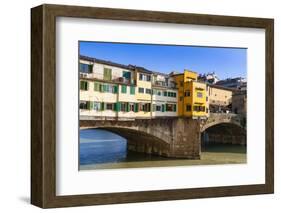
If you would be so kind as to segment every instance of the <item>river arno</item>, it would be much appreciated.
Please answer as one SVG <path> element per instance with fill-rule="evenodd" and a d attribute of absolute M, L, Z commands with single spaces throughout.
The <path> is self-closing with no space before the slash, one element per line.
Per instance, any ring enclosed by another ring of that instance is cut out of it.
<path fill-rule="evenodd" d="M 105 130 L 97 129 L 88 129 L 86 130 L 80 130 L 80 170 L 99 169 L 124 168 L 158 167 L 169 166 L 205 165 L 220 164 L 227 164 L 246 163 L 246 148 L 240 145 L 230 146 L 215 146 L 207 148 L 201 155 L 201 160 L 192 160 L 168 158 L 152 155 L 127 151 L 127 145 L 125 139 L 115 134 Z"/>

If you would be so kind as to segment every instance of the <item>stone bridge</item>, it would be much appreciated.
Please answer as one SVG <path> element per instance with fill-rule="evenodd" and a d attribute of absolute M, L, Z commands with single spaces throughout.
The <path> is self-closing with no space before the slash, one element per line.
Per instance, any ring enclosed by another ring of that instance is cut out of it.
<path fill-rule="evenodd" d="M 170 117 L 149 119 L 119 120 L 93 119 L 85 118 L 80 119 L 80 129 L 89 128 L 94 128 L 105 129 L 115 133 L 127 139 L 127 146 L 129 150 L 169 157 L 183 158 L 196 159 L 200 159 L 201 147 L 201 133 L 206 131 L 210 128 L 222 124 L 228 124 L 236 126 L 241 129 L 243 129 L 240 121 L 233 115 L 229 116 L 221 115 L 211 115 L 209 119 L 205 120 L 196 120 L 188 118 L 176 117 Z"/>

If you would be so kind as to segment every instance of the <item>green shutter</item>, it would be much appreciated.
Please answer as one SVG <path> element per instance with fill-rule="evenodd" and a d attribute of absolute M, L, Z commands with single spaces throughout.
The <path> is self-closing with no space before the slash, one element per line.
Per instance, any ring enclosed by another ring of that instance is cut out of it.
<path fill-rule="evenodd" d="M 82 81 L 80 81 L 80 90 L 84 90 L 83 89 L 84 82 Z"/>
<path fill-rule="evenodd" d="M 103 92 L 107 92 L 107 85 L 104 84 L 103 87 Z"/>
<path fill-rule="evenodd" d="M 138 112 L 139 107 L 138 103 L 135 103 L 134 106 L 134 112 Z"/>
<path fill-rule="evenodd" d="M 132 86 L 130 88 L 130 94 L 133 95 L 135 94 L 135 88 L 136 87 Z"/>
<path fill-rule="evenodd" d="M 123 93 L 127 93 L 127 86 L 126 85 L 122 85 L 121 92 Z"/>
<path fill-rule="evenodd" d="M 101 110 L 104 110 L 105 106 L 105 103 L 103 101 L 101 104 Z"/>
<path fill-rule="evenodd" d="M 114 88 L 114 93 L 118 93 L 118 85 L 115 85 Z"/>
<path fill-rule="evenodd" d="M 113 110 L 116 111 L 117 111 L 117 103 L 114 103 Z"/>
<path fill-rule="evenodd" d="M 100 92 L 104 92 L 104 89 L 103 84 L 101 84 L 99 85 L 100 89 Z"/>
<path fill-rule="evenodd" d="M 91 73 L 93 72 L 93 65 L 88 65 L 88 72 Z"/>
<path fill-rule="evenodd" d="M 119 102 L 117 102 L 116 105 L 116 111 L 118 111 L 119 112 L 121 107 L 121 103 Z"/>
<path fill-rule="evenodd" d="M 164 91 L 164 96 L 167 96 L 167 91 Z"/>
<path fill-rule="evenodd" d="M 176 112 L 177 110 L 177 105 L 175 103 L 173 106 L 173 111 Z"/>
<path fill-rule="evenodd" d="M 104 68 L 104 80 L 111 80 L 112 78 L 112 70 L 108 68 Z"/>
<path fill-rule="evenodd" d="M 165 106 L 166 105 L 162 104 L 162 112 L 165 112 Z"/>
<path fill-rule="evenodd" d="M 91 101 L 90 102 L 90 109 L 94 109 L 93 108 L 94 103 Z"/>
<path fill-rule="evenodd" d="M 126 106 L 126 112 L 129 112 L 129 103 L 127 101 Z"/>
<path fill-rule="evenodd" d="M 94 91 L 100 91 L 100 84 L 96 82 L 94 84 Z"/>
<path fill-rule="evenodd" d="M 91 105 L 91 103 L 92 102 L 88 101 L 86 103 L 86 108 L 89 109 L 90 109 Z"/>

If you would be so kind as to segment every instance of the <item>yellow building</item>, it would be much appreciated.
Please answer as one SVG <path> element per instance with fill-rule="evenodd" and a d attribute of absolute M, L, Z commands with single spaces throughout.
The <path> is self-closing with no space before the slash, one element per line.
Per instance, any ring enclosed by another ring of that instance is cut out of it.
<path fill-rule="evenodd" d="M 209 113 L 208 109 L 206 93 L 206 84 L 197 81 L 198 74 L 195 72 L 187 70 L 185 70 L 184 73 L 180 74 L 175 74 L 174 77 L 177 86 L 178 92 L 178 115 L 181 116 L 196 118 L 200 117 L 201 118 L 207 117 Z"/>

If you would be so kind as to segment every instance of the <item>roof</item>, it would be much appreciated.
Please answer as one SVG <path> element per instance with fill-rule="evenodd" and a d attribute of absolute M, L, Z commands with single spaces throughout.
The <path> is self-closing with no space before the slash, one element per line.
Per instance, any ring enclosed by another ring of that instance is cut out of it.
<path fill-rule="evenodd" d="M 225 90 L 231 91 L 234 92 L 238 90 L 239 89 L 234 88 L 224 87 L 219 85 L 211 84 L 207 83 L 208 86 L 214 88 Z"/>
<path fill-rule="evenodd" d="M 131 69 L 136 69 L 138 71 L 151 74 L 154 73 L 154 72 L 143 67 L 138 66 L 134 65 L 130 65 L 132 64 L 128 65 Z"/>
<path fill-rule="evenodd" d="M 127 65 L 117 63 L 109 61 L 104 60 L 91 57 L 80 55 L 79 57 L 80 59 L 90 61 L 95 63 L 99 63 L 111 66 L 114 66 L 126 69 L 131 69 L 133 68 Z"/>

